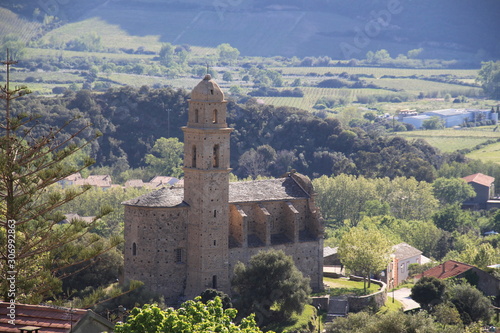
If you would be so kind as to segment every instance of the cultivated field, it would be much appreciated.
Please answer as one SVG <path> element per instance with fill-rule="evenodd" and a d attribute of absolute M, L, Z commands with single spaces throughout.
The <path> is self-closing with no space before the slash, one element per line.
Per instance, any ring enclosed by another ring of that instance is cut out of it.
<path fill-rule="evenodd" d="M 493 132 L 492 127 L 488 127 L 484 129 L 479 128 L 477 129 L 463 129 L 457 130 L 453 129 L 433 130 L 428 130 L 404 132 L 398 132 L 397 135 L 410 139 L 423 139 L 433 146 L 444 152 L 451 152 L 462 149 L 468 148 L 472 148 L 491 139 L 496 139 L 500 138 L 500 132 Z M 482 158 L 472 157 L 484 160 L 484 156 L 480 156 Z M 468 156 L 474 154 L 475 152 L 468 155 Z"/>
<path fill-rule="evenodd" d="M 297 67 L 275 68 L 273 69 L 281 71 L 285 75 L 305 75 L 311 73 L 319 75 L 324 75 L 328 73 L 339 74 L 345 72 L 351 75 L 354 74 L 361 74 L 372 75 L 376 78 L 379 78 L 385 75 L 400 77 L 406 77 L 414 75 L 432 76 L 433 75 L 445 75 L 449 74 L 458 77 L 476 77 L 479 70 L 469 69 L 418 69 L 396 68 L 368 67 L 349 67 Z"/>

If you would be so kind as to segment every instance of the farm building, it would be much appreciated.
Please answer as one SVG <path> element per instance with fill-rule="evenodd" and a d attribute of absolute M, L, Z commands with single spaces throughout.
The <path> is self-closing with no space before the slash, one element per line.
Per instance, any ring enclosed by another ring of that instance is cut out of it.
<path fill-rule="evenodd" d="M 494 124 L 498 124 L 498 113 L 495 112 L 489 109 L 485 110 L 473 109 L 445 109 L 441 110 L 428 111 L 417 115 L 410 115 L 406 112 L 400 112 L 398 115 L 398 121 L 414 125 L 418 129 L 422 129 L 424 121 L 433 117 L 438 117 L 443 121 L 443 125 L 447 128 L 457 126 L 462 126 L 467 123 L 473 123 L 487 120 L 491 120 Z"/>
<path fill-rule="evenodd" d="M 475 189 L 476 195 L 474 198 L 470 198 L 461 204 L 464 208 L 475 209 L 485 209 L 500 208 L 500 200 L 496 197 L 494 184 L 495 178 L 479 173 L 471 175 L 462 178 Z"/>

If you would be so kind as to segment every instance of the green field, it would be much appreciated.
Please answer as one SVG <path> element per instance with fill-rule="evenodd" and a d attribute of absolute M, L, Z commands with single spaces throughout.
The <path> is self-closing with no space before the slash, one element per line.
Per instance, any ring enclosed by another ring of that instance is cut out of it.
<path fill-rule="evenodd" d="M 484 162 L 491 162 L 495 163 L 500 164 L 500 143 L 495 143 L 487 146 L 478 150 L 472 152 L 466 155 L 468 158 L 480 160 Z"/>
<path fill-rule="evenodd" d="M 421 92 L 427 93 L 432 92 L 440 92 L 441 96 L 444 96 L 448 92 L 455 96 L 463 94 L 475 96 L 482 96 L 483 92 L 482 88 L 478 88 L 453 84 L 430 81 L 426 80 L 403 78 L 384 78 L 382 79 L 366 79 L 365 81 L 384 88 L 403 90 L 410 93 L 417 94 Z"/>
<path fill-rule="evenodd" d="M 320 75 L 325 75 L 326 73 L 339 74 L 345 72 L 351 75 L 354 74 L 361 74 L 372 75 L 377 78 L 379 78 L 385 75 L 389 75 L 399 77 L 405 77 L 415 75 L 422 75 L 426 76 L 439 75 L 446 75 L 448 74 L 463 78 L 474 78 L 477 76 L 478 70 L 472 69 L 418 69 L 396 68 L 366 67 L 336 67 L 297 67 L 275 68 L 273 69 L 281 71 L 285 75 L 305 75 L 309 73 L 314 73 Z"/>
<path fill-rule="evenodd" d="M 408 139 L 423 139 L 433 146 L 444 152 L 451 152 L 462 149 L 475 147 L 477 145 L 492 139 L 496 139 L 500 138 L 500 133 L 492 131 L 491 127 L 488 127 L 488 130 L 476 129 L 466 129 L 456 130 L 452 129 L 434 130 L 399 132 L 396 135 L 404 137 Z"/>
<path fill-rule="evenodd" d="M 297 97 L 255 97 L 267 104 L 278 106 L 286 106 L 300 108 L 304 110 L 314 111 L 313 107 L 318 99 L 322 97 L 346 97 L 351 99 L 351 101 L 355 101 L 357 95 L 370 95 L 393 94 L 395 93 L 391 91 L 382 89 L 353 89 L 343 88 L 339 89 L 329 88 L 305 87 L 300 87 L 304 93 L 304 97 L 301 98 Z M 286 89 L 290 89 L 288 88 L 283 88 L 280 90 Z"/>
<path fill-rule="evenodd" d="M 363 281 L 356 281 L 350 280 L 343 278 L 336 279 L 332 278 L 324 277 L 323 281 L 329 288 L 329 294 L 334 296 L 345 295 L 354 295 L 359 296 L 373 293 L 379 290 L 380 286 L 376 284 L 372 283 L 368 289 L 367 287 L 367 293 L 364 293 Z"/>

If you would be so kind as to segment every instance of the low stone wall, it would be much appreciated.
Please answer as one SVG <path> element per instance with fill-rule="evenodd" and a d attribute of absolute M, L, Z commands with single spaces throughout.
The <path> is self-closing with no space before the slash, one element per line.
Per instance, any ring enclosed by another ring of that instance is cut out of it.
<path fill-rule="evenodd" d="M 321 296 L 319 297 L 312 297 L 312 307 L 313 305 L 316 309 L 320 308 L 320 310 L 327 311 L 327 310 L 329 307 L 329 296 Z"/>
<path fill-rule="evenodd" d="M 348 296 L 349 312 L 358 312 L 370 307 L 378 309 L 384 305 L 386 301 L 387 297 L 387 292 L 386 285 L 384 282 L 376 280 L 371 280 L 371 282 L 382 287 L 378 292 L 369 295 L 361 296 Z M 350 280 L 358 281 L 362 281 L 363 279 L 362 277 L 350 276 Z"/>

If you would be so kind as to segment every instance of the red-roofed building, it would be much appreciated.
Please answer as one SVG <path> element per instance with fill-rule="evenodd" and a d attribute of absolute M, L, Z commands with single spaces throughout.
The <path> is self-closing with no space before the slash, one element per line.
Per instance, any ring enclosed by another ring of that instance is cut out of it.
<path fill-rule="evenodd" d="M 473 187 L 476 193 L 476 197 L 470 198 L 463 203 L 463 206 L 467 208 L 478 209 L 487 209 L 488 203 L 489 200 L 494 197 L 495 193 L 494 188 L 494 184 L 495 178 L 480 173 L 476 173 L 462 178 L 470 185 Z"/>
<path fill-rule="evenodd" d="M 449 260 L 422 273 L 416 276 L 416 280 L 426 276 L 431 276 L 439 279 L 458 278 L 464 278 L 473 285 L 474 285 L 487 296 L 497 297 L 500 292 L 500 280 L 480 269 L 474 266 L 452 260 Z"/>
<path fill-rule="evenodd" d="M 80 309 L 73 309 L 58 307 L 22 304 L 15 303 L 15 309 L 7 302 L 0 302 L 0 332 L 13 333 L 19 333 L 23 327 L 31 326 L 31 331 L 36 332 L 38 327 L 38 333 L 100 333 L 106 331 L 113 331 L 114 324 L 90 310 Z M 12 325 L 10 315 L 11 313 L 15 314 L 15 325 Z"/>
<path fill-rule="evenodd" d="M 476 267 L 471 265 L 452 260 L 450 260 L 443 263 L 428 270 L 421 274 L 416 276 L 417 280 L 424 276 L 431 276 L 435 277 L 439 279 L 445 279 L 458 276 Z"/>

